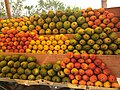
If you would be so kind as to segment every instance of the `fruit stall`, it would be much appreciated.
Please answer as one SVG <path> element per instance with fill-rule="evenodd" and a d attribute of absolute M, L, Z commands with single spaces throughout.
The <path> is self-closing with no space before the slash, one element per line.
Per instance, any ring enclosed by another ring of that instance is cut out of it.
<path fill-rule="evenodd" d="M 17 90 L 16 88 L 20 86 L 23 90 L 22 86 L 28 88 L 27 90 L 32 90 L 29 88 L 33 88 L 36 90 L 70 90 L 68 89 L 75 90 L 120 90 L 119 80 L 120 76 L 120 18 L 119 20 L 120 12 L 120 8 L 118 7 L 113 9 L 109 8 L 105 8 L 93 9 L 89 7 L 85 9 L 79 9 L 75 10 L 67 9 L 64 11 L 58 10 L 56 11 L 50 10 L 47 12 L 43 11 L 40 15 L 36 14 L 32 15 L 28 17 L 27 16 L 16 18 L 4 19 L 0 20 L 0 86 L 1 82 L 6 84 L 1 85 L 10 88 L 5 90 Z M 9 83 L 11 85 L 5 85 Z"/>

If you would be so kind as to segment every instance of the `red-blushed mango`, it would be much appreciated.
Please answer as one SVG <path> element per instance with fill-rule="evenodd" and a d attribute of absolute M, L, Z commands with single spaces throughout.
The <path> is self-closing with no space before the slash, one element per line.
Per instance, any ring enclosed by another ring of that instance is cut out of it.
<path fill-rule="evenodd" d="M 99 73 L 98 78 L 101 82 L 106 82 L 107 80 L 107 76 L 104 74 L 100 74 Z"/>

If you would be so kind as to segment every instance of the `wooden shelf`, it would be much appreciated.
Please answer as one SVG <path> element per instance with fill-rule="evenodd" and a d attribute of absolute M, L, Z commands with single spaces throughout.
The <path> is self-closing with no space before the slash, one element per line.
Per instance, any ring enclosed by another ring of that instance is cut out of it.
<path fill-rule="evenodd" d="M 73 38 L 74 34 L 63 34 L 69 38 Z M 54 34 L 56 35 L 52 34 L 54 35 L 39 35 L 42 36 L 49 36 L 47 37 L 58 35 L 60 34 Z M 119 38 L 120 38 L 120 32 L 116 32 Z"/>
<path fill-rule="evenodd" d="M 6 78 L 1 78 L 0 81 L 8 82 L 12 82 L 10 83 L 14 82 L 15 84 L 15 82 L 21 85 L 31 86 L 38 85 L 43 85 L 55 87 L 64 88 L 69 88 L 73 90 L 76 89 L 81 89 L 86 90 L 87 87 L 89 90 L 120 90 L 117 88 L 109 88 L 99 87 L 91 86 L 81 85 L 77 85 L 69 83 L 56 83 L 44 80 L 33 80 L 35 81 L 29 80 L 25 80 L 13 79 L 15 80 Z"/>

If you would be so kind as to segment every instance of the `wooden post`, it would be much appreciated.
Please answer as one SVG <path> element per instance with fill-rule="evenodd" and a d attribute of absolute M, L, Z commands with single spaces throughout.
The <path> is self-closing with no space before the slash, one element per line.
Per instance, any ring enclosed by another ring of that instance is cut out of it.
<path fill-rule="evenodd" d="M 102 4 L 101 2 L 102 5 L 102 8 L 107 8 L 107 0 L 101 0 Z"/>
<path fill-rule="evenodd" d="M 4 0 L 6 8 L 8 18 L 10 19 L 11 18 L 11 14 L 10 9 L 9 0 Z"/>

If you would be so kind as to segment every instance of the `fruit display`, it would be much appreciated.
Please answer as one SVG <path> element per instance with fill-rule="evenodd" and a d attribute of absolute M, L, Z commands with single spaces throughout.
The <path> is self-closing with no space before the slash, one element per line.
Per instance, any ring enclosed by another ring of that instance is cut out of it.
<path fill-rule="evenodd" d="M 7 53 L 12 52 L 11 55 L 4 54 L 0 54 L 0 78 L 6 78 L 22 80 L 31 80 L 29 81 L 42 80 L 49 81 L 53 83 L 60 83 L 64 84 L 69 83 L 77 85 L 94 86 L 98 87 L 113 88 L 118 88 L 120 87 L 117 81 L 116 77 L 103 61 L 95 55 L 120 55 L 120 39 L 117 34 L 120 30 L 120 23 L 119 18 L 115 17 L 113 13 L 107 11 L 103 8 L 95 9 L 89 7 L 86 9 L 79 9 L 75 10 L 67 9 L 64 11 L 57 10 L 57 11 L 50 10 L 47 12 L 42 12 L 40 15 L 36 14 L 28 17 L 24 17 L 7 19 L 0 19 L 0 53 Z M 44 63 L 40 63 L 40 55 L 38 61 L 34 54 L 36 53 L 44 55 L 53 54 L 59 54 L 59 61 L 53 60 L 55 62 L 50 62 L 48 58 L 44 60 L 43 59 Z M 33 53 L 32 56 L 24 54 L 22 53 Z"/>
<path fill-rule="evenodd" d="M 23 53 L 24 53 L 26 49 L 27 49 L 29 45 L 31 40 L 38 40 L 39 39 L 37 34 L 36 34 L 32 32 L 22 32 L 24 31 L 19 32 L 16 30 L 12 29 L 10 30 L 6 31 L 8 30 L 2 30 L 2 34 L 0 34 L 0 46 L 2 51 L 0 52 L 14 52 L 18 53 L 16 52 Z"/>
<path fill-rule="evenodd" d="M 15 54 L 13 55 L 0 55 L 0 77 L 3 78 L 1 77 L 6 77 L 11 79 L 15 79 L 30 80 L 36 80 L 43 79 L 48 81 L 57 82 L 70 82 L 70 81 L 69 77 L 66 77 L 63 71 L 62 70 L 62 69 L 59 62 L 55 62 L 54 64 L 50 62 L 49 63 L 47 62 L 43 64 L 39 65 L 37 62 L 36 58 L 32 56 L 28 56 L 28 57 L 24 55 Z"/>
<path fill-rule="evenodd" d="M 115 32 L 111 32 L 113 31 L 108 27 L 104 29 L 104 31 L 103 32 L 101 27 L 96 27 L 95 29 L 89 28 L 83 29 L 79 29 L 78 33 L 75 34 L 70 37 L 70 38 L 66 36 L 63 34 L 58 35 L 46 36 L 40 35 L 40 37 L 37 33 L 33 32 L 24 32 L 22 31 L 18 32 L 18 31 L 13 29 L 9 30 L 2 30 L 2 34 L 0 34 L 0 46 L 1 52 L 13 52 L 18 53 L 16 52 L 23 53 L 46 53 L 53 54 L 51 53 L 57 54 L 61 54 L 69 52 L 78 53 L 82 53 L 86 52 L 90 54 L 93 53 L 93 54 L 106 55 L 119 55 L 120 53 L 120 39 Z"/>
<path fill-rule="evenodd" d="M 60 58 L 62 59 L 59 61 L 54 61 L 54 63 L 50 62 L 45 62 L 41 64 L 38 64 L 36 58 L 32 56 L 28 56 L 16 54 L 10 55 L 0 55 L 0 77 L 7 77 L 13 79 L 32 80 L 36 80 L 43 79 L 48 81 L 60 83 L 63 82 L 68 82 L 72 84 L 81 85 L 94 86 L 99 87 L 114 88 L 118 88 L 119 86 L 116 79 L 115 75 L 112 74 L 110 69 L 108 68 L 107 67 L 102 60 L 96 57 L 96 55 L 92 54 L 86 54 L 88 53 L 81 54 L 77 53 L 73 54 L 72 52 L 68 52 L 64 58 Z"/>
<path fill-rule="evenodd" d="M 90 86 L 105 87 L 109 88 L 112 87 L 113 83 L 118 83 L 116 82 L 116 78 L 112 73 L 111 75 L 111 70 L 107 68 L 107 67 L 102 60 L 98 58 L 93 54 L 89 54 L 85 53 L 81 54 L 77 53 L 73 54 L 72 52 L 68 52 L 66 55 L 65 59 L 64 57 L 60 64 L 63 69 L 65 74 L 71 79 L 71 83 L 74 84 L 86 85 Z"/>
<path fill-rule="evenodd" d="M 120 24 L 119 20 L 114 14 L 107 11 L 103 8 L 95 9 L 93 9 L 89 7 L 86 9 L 78 9 L 74 11 L 70 9 L 66 9 L 64 12 L 59 10 L 58 9 L 55 13 L 53 10 L 48 11 L 48 13 L 46 12 L 42 12 L 41 15 L 35 14 L 29 17 L 16 18 L 1 20 L 0 23 L 0 29 L 2 30 L 7 28 L 8 29 L 15 29 L 19 31 L 34 31 L 36 30 L 39 35 L 46 34 L 72 34 L 77 33 L 78 27 L 84 29 L 88 28 L 89 27 L 93 29 L 95 29 L 97 27 L 101 27 L 103 29 L 107 27 L 111 28 L 112 30 L 116 32 L 120 30 Z"/>
<path fill-rule="evenodd" d="M 14 54 L 16 55 L 9 55 L 3 56 L 5 55 L 0 55 L 0 77 L 7 77 L 13 79 L 19 79 L 26 80 L 26 79 L 30 80 L 41 79 L 41 75 L 39 75 L 40 67 L 41 66 L 36 63 L 36 58 L 32 56 L 27 57 L 24 55 Z"/>
<path fill-rule="evenodd" d="M 51 53 L 57 54 L 61 54 L 69 52 L 73 52 L 73 53 L 77 52 L 82 53 L 86 52 L 90 54 L 92 53 L 96 54 L 105 55 L 119 55 L 120 53 L 120 39 L 114 31 L 119 31 L 120 27 L 120 23 L 118 18 L 114 16 L 114 14 L 107 11 L 103 8 L 97 9 L 93 9 L 89 7 L 90 8 L 80 10 L 80 9 L 74 11 L 68 8 L 65 12 L 58 10 L 55 12 L 51 10 L 47 13 L 42 11 L 41 15 L 35 14 L 29 17 L 15 18 L 3 20 L 0 21 L 0 27 L 1 31 L 0 38 L 0 52 L 9 52 L 30 53 L 46 53 L 53 54 Z M 64 34 L 76 34 L 72 36 L 70 37 L 72 38 L 67 38 L 67 36 L 62 35 Z M 40 36 L 43 35 L 52 35 L 50 34 L 55 34 L 52 36 Z"/>
<path fill-rule="evenodd" d="M 69 41 L 68 37 L 64 36 L 66 35 L 61 34 L 60 35 L 50 36 L 39 36 L 39 40 L 32 40 L 31 39 L 30 44 L 28 48 L 27 50 L 26 48 L 26 53 L 32 53 L 30 52 L 35 53 L 41 53 L 56 54 L 63 54 L 64 52 L 67 48 L 67 46 L 68 46 L 70 41 Z"/>
<path fill-rule="evenodd" d="M 53 54 L 51 53 L 58 54 L 56 53 L 61 54 L 63 54 L 69 44 L 70 40 L 69 42 L 68 36 L 67 38 L 66 36 L 62 34 L 53 36 L 37 36 L 39 35 L 33 32 L 22 32 L 24 31 L 19 32 L 16 30 L 11 30 L 5 31 L 7 30 L 2 30 L 2 34 L 0 34 L 0 38 L 1 42 L 0 41 L 1 50 L 4 52 L 13 52 L 18 53 L 16 52 L 23 53 L 46 53 Z"/>
<path fill-rule="evenodd" d="M 113 30 L 108 27 L 104 28 L 103 32 L 101 27 L 96 27 L 95 29 L 89 28 L 84 29 L 86 30 L 80 29 L 79 28 L 79 33 L 73 35 L 73 38 L 70 39 L 70 45 L 68 47 L 68 51 L 72 51 L 74 53 L 83 53 L 85 52 L 90 54 L 109 55 L 116 54 L 114 55 L 119 55 L 120 53 L 120 46 L 119 48 L 120 42 L 120 38 L 118 38 L 117 34 L 114 32 L 111 31 Z"/>

